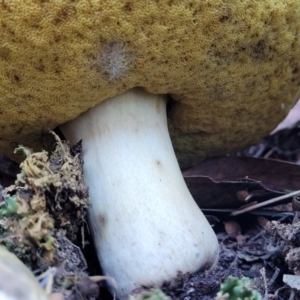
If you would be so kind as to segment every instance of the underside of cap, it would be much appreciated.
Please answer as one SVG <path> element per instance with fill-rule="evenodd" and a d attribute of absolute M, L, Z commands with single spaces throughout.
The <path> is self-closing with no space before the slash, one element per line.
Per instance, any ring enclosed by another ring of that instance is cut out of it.
<path fill-rule="evenodd" d="M 14 159 L 13 150 L 19 143 L 38 149 L 47 145 L 46 131 L 77 117 L 82 112 L 108 98 L 120 94 L 133 87 L 140 86 L 153 93 L 171 95 L 168 113 L 170 132 L 175 150 L 182 167 L 190 166 L 206 157 L 229 152 L 255 142 L 270 132 L 285 116 L 298 98 L 300 89 L 300 6 L 298 0 L 259 0 L 254 2 L 250 0 L 210 1 L 112 1 L 108 0 L 54 1 L 11 0 L 0 4 L 1 29 L 0 34 L 0 130 L 0 151 Z"/>

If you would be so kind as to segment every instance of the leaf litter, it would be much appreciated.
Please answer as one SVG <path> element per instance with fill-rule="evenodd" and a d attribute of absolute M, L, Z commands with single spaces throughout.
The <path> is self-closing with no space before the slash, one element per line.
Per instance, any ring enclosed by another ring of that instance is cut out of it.
<path fill-rule="evenodd" d="M 261 299 L 288 300 L 300 299 L 300 223 L 299 218 L 300 198 L 299 194 L 300 184 L 300 124 L 296 123 L 292 128 L 282 130 L 268 137 L 257 145 L 238 153 L 219 158 L 210 159 L 189 170 L 183 172 L 187 184 L 200 207 L 204 207 L 203 212 L 208 214 L 218 238 L 220 247 L 220 258 L 218 264 L 214 270 L 190 275 L 186 274 L 181 276 L 176 287 L 164 287 L 163 291 L 174 299 L 194 300 L 199 299 L 215 299 L 221 284 L 230 276 L 237 278 L 249 278 L 254 289 L 260 292 Z M 247 205 L 256 208 L 240 215 L 231 216 Z M 274 203 L 267 205 L 273 199 L 280 199 Z"/>
<path fill-rule="evenodd" d="M 29 148 L 20 146 L 14 151 L 24 155 L 25 159 L 20 166 L 20 171 L 14 184 L 9 186 L 3 190 L 0 205 L 0 244 L 6 247 L 18 257 L 28 268 L 32 270 L 48 294 L 55 293 L 62 294 L 65 300 L 80 299 L 95 299 L 99 293 L 99 286 L 87 274 L 87 263 L 82 251 L 86 243 L 87 221 L 86 222 L 87 209 L 89 205 L 88 190 L 84 183 L 82 167 L 83 163 L 81 155 L 82 148 L 80 142 L 72 147 L 66 142 L 61 140 L 56 134 L 52 132 L 56 140 L 56 146 L 51 155 L 45 151 L 33 153 Z"/>
<path fill-rule="evenodd" d="M 165 283 L 161 292 L 148 287 L 131 296 L 131 299 L 167 299 L 182 300 L 215 299 L 222 283 L 228 278 L 249 278 L 253 289 L 259 291 L 263 299 L 300 299 L 298 288 L 300 274 L 299 209 L 300 205 L 298 196 L 289 196 L 269 207 L 265 205 L 241 215 L 233 216 L 230 215 L 246 205 L 254 206 L 280 196 L 285 196 L 300 189 L 300 124 L 296 124 L 292 128 L 281 130 L 265 139 L 258 144 L 238 153 L 205 161 L 198 166 L 183 172 L 188 186 L 195 199 L 210 220 L 219 240 L 220 250 L 219 262 L 214 270 L 192 274 L 179 274 L 174 285 Z M 19 253 L 24 260 L 30 262 L 36 269 L 35 273 L 46 286 L 49 282 L 51 266 L 57 274 L 62 274 L 61 281 L 56 278 L 51 292 L 62 290 L 62 285 L 67 292 L 64 299 L 79 299 L 79 295 L 87 298 L 92 296 L 102 300 L 111 300 L 111 296 L 96 297 L 96 286 L 86 293 L 85 288 L 96 281 L 87 275 L 85 259 L 82 253 L 82 247 L 85 243 L 81 233 L 85 223 L 85 212 L 89 201 L 81 203 L 83 210 L 79 209 L 79 217 L 73 216 L 78 225 L 76 230 L 68 228 L 68 216 L 64 215 L 60 208 L 76 207 L 75 203 L 81 202 L 85 197 L 87 191 L 83 188 L 79 197 L 72 188 L 66 190 L 55 179 L 56 171 L 61 172 L 60 166 L 69 159 L 80 155 L 80 144 L 73 149 L 67 143 L 59 141 L 60 150 L 56 150 L 56 155 L 47 161 L 44 153 L 30 159 L 31 164 L 24 163 L 22 168 L 27 170 L 27 180 L 22 171 L 15 185 L 4 190 L 1 207 L 2 219 L 6 220 L 17 212 L 18 217 L 36 205 L 34 199 L 40 195 L 40 190 L 44 189 L 45 200 L 40 208 L 46 207 L 47 215 L 40 214 L 33 221 L 29 231 L 14 225 L 22 234 L 8 234 L 3 230 L 2 241 L 8 243 L 3 237 L 22 240 Z M 66 261 L 73 261 L 57 250 L 68 253 L 72 252 L 76 259 L 70 269 L 66 271 Z M 63 262 L 60 264 L 44 264 L 50 258 Z M 28 244 L 33 245 L 31 256 L 27 254 Z M 43 184 L 42 173 L 51 185 Z M 36 228 L 41 228 L 42 236 L 36 235 Z M 67 154 L 68 158 L 65 162 L 62 158 Z M 72 198 L 75 202 L 66 203 Z M 31 233 L 35 238 L 28 238 Z M 10 169 L 5 165 L 5 170 Z"/>

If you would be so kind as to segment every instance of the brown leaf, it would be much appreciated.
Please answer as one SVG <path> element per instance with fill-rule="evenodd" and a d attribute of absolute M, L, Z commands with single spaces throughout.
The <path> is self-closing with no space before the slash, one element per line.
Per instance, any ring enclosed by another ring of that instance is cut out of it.
<path fill-rule="evenodd" d="M 224 222 L 225 230 L 228 235 L 232 236 L 236 236 L 241 234 L 241 228 L 239 224 L 235 221 L 229 220 L 231 221 L 228 221 Z"/>
<path fill-rule="evenodd" d="M 247 198 L 253 192 L 254 196 L 250 200 L 259 202 L 282 195 L 284 193 L 278 193 L 278 192 L 266 189 L 261 183 L 250 180 L 226 182 L 218 182 L 214 181 L 208 177 L 204 176 L 185 176 L 185 181 L 189 189 L 189 190 L 199 207 L 204 208 L 236 208 L 248 203 L 245 200 L 241 202 L 241 190 L 245 197 L 245 190 L 248 194 Z M 259 193 L 256 191 L 263 191 Z"/>
<path fill-rule="evenodd" d="M 216 182 L 231 181 L 235 181 L 244 178 L 262 182 L 264 187 L 271 190 L 277 191 L 296 190 L 300 190 L 300 165 L 276 160 L 250 157 L 221 157 L 207 160 L 192 168 L 183 172 L 184 177 L 197 176 L 207 176 Z"/>
<path fill-rule="evenodd" d="M 258 216 L 257 219 L 258 224 L 262 227 L 263 227 L 270 221 L 266 218 L 261 216 Z"/>

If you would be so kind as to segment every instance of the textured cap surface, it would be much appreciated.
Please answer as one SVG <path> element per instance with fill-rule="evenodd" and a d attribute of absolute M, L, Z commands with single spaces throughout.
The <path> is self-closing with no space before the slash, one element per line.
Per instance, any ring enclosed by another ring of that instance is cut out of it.
<path fill-rule="evenodd" d="M 0 2 L 0 151 L 11 157 L 15 146 L 20 143 L 37 148 L 42 146 L 44 132 L 76 117 L 82 112 L 108 98 L 124 92 L 132 87 L 141 86 L 153 93 L 169 93 L 172 97 L 168 111 L 170 131 L 174 146 L 182 166 L 191 165 L 204 157 L 228 152 L 256 141 L 271 131 L 287 113 L 299 96 L 300 76 L 299 64 L 300 60 L 300 0 L 208 0 L 204 1 L 186 0 L 155 1 L 149 0 L 61 0 L 10 0 Z"/>

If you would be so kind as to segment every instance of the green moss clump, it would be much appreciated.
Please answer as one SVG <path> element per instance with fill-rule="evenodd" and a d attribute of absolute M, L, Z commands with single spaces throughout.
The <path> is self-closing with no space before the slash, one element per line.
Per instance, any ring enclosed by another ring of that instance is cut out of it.
<path fill-rule="evenodd" d="M 221 286 L 220 291 L 217 295 L 216 300 L 261 300 L 262 298 L 260 294 L 252 287 L 250 278 L 245 277 L 240 279 L 235 277 L 230 276 L 227 279 Z"/>
<path fill-rule="evenodd" d="M 166 295 L 159 289 L 153 289 L 149 291 L 144 291 L 140 293 L 133 295 L 132 294 L 129 298 L 129 300 L 171 300 L 171 298 Z"/>

